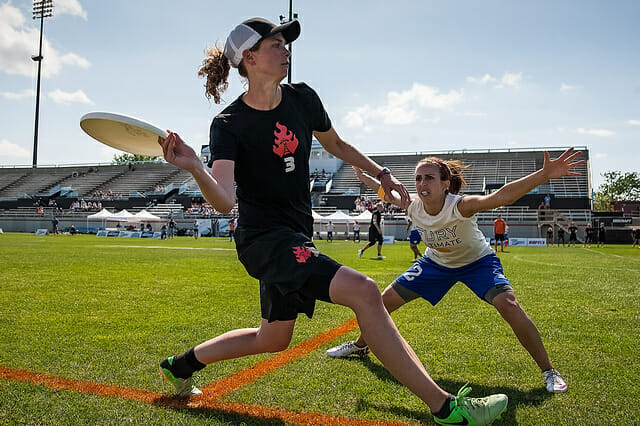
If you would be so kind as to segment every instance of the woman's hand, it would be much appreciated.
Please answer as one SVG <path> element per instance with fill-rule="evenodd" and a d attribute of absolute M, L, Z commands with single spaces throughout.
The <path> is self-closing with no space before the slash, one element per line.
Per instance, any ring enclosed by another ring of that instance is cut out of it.
<path fill-rule="evenodd" d="M 201 166 L 201 162 L 194 150 L 182 140 L 178 134 L 168 130 L 169 136 L 165 139 L 158 137 L 158 143 L 162 146 L 164 158 L 167 162 L 187 171 L 192 172 L 198 167 Z"/>
<path fill-rule="evenodd" d="M 581 151 L 573 152 L 575 148 L 571 147 L 566 150 L 561 156 L 554 160 L 551 160 L 548 152 L 544 151 L 544 163 L 542 171 L 543 175 L 549 180 L 559 178 L 565 176 L 580 176 L 582 173 L 571 171 L 571 170 L 579 165 L 584 164 L 586 160 L 582 160 L 571 163 L 583 153 Z"/>
<path fill-rule="evenodd" d="M 389 173 L 384 175 L 380 179 L 380 184 L 382 187 L 385 194 L 392 194 L 393 190 L 399 194 L 400 198 L 399 200 L 390 201 L 404 209 L 408 208 L 408 207 L 411 202 L 411 198 L 409 193 L 405 186 L 396 178 Z"/>

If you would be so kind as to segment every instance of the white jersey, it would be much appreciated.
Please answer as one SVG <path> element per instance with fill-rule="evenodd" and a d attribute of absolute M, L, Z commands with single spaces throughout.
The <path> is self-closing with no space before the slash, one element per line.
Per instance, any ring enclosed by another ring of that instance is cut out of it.
<path fill-rule="evenodd" d="M 415 198 L 408 207 L 407 212 L 420 234 L 423 241 L 427 247 L 425 255 L 439 265 L 449 268 L 455 268 L 467 265 L 493 252 L 477 225 L 477 220 L 475 214 L 469 218 L 463 217 L 458 209 L 458 203 L 462 197 L 458 195 L 447 194 L 443 208 L 437 215 L 433 216 L 426 212 L 422 202 L 419 198 Z"/>

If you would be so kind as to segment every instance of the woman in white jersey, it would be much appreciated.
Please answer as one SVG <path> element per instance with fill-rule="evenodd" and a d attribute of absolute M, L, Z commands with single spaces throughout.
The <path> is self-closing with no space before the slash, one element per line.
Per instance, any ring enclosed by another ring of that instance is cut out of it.
<path fill-rule="evenodd" d="M 552 366 L 535 324 L 518 303 L 510 283 L 505 276 L 499 259 L 486 241 L 476 222 L 476 213 L 513 203 L 533 189 L 551 179 L 580 174 L 570 170 L 585 161 L 572 162 L 581 154 L 570 148 L 553 161 L 545 151 L 545 161 L 542 169 L 518 180 L 511 182 L 492 194 L 480 196 L 464 196 L 456 195 L 465 184 L 461 173 L 464 167 L 460 161 L 445 161 L 432 157 L 421 160 L 416 166 L 415 173 L 417 195 L 413 196 L 407 212 L 427 247 L 424 255 L 410 268 L 385 289 L 382 300 L 390 313 L 408 302 L 421 297 L 435 306 L 457 281 L 461 281 L 471 289 L 479 298 L 493 305 L 509 324 L 520 342 L 541 369 L 549 392 L 565 392 L 567 387 L 562 377 Z M 326 352 L 329 356 L 342 358 L 354 354 L 363 356 L 369 351 L 361 335 L 356 341 L 347 342 Z M 377 180 L 354 168 L 359 179 L 375 191 L 379 191 L 380 186 Z M 400 198 L 395 194 L 380 193 L 387 201 L 400 206 Z"/>

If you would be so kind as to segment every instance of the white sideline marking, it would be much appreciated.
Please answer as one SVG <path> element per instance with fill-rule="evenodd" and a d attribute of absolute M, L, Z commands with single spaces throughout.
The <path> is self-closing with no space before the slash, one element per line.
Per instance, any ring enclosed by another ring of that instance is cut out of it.
<path fill-rule="evenodd" d="M 570 265 L 563 264 L 559 264 L 543 262 L 522 258 L 519 256 L 512 257 L 516 260 L 537 264 L 548 266 L 564 267 L 568 267 Z M 611 267 L 606 270 L 618 270 L 632 272 L 640 272 L 640 270 L 634 269 L 623 268 L 619 268 Z M 578 267 L 583 268 L 594 269 L 598 269 L 602 270 L 602 267 L 581 265 Z"/>
<path fill-rule="evenodd" d="M 124 245 L 95 245 L 95 247 L 120 248 L 124 247 L 125 248 L 142 248 L 159 249 L 182 250 L 201 250 L 222 251 L 236 251 L 235 249 L 227 248 L 211 248 L 189 247 L 177 247 L 155 246 L 146 246 Z"/>
<path fill-rule="evenodd" d="M 622 256 L 614 254 L 606 253 L 598 251 L 588 248 L 582 248 L 585 250 L 591 252 L 598 253 L 598 254 L 611 256 L 619 258 L 625 258 L 625 256 Z M 637 260 L 634 258 L 629 258 L 629 260 Z"/>

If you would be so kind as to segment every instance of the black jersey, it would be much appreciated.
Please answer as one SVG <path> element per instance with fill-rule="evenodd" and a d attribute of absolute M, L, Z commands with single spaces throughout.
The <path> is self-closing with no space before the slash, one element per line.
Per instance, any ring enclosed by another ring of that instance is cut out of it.
<path fill-rule="evenodd" d="M 377 230 L 378 229 L 374 226 L 377 224 L 379 228 L 380 227 L 382 216 L 381 212 L 376 209 L 372 213 L 370 227 L 371 227 Z"/>
<path fill-rule="evenodd" d="M 233 160 L 239 212 L 238 226 L 249 230 L 263 231 L 274 226 L 284 226 L 312 237 L 313 231 L 309 181 L 309 161 L 313 131 L 325 132 L 331 129 L 331 122 L 318 96 L 313 89 L 303 83 L 281 85 L 282 99 L 278 107 L 268 111 L 256 110 L 244 103 L 241 96 L 228 106 L 213 120 L 210 131 L 210 147 L 212 162 L 221 159 Z"/>

